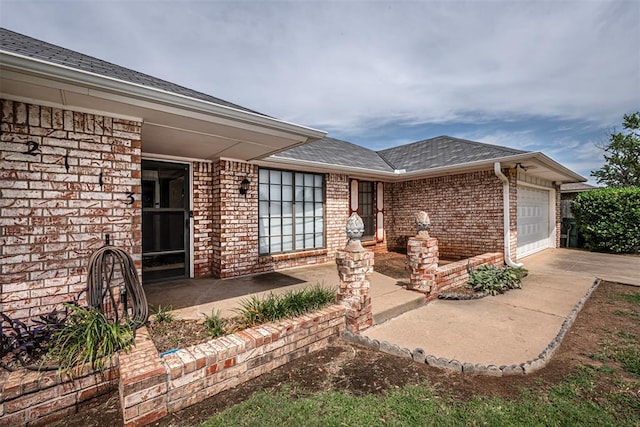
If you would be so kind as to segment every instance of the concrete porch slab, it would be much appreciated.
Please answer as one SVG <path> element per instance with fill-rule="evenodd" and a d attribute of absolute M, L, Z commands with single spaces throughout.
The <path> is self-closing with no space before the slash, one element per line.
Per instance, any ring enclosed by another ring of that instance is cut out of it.
<path fill-rule="evenodd" d="M 241 301 L 253 295 L 264 297 L 270 293 L 279 294 L 318 284 L 338 289 L 339 279 L 336 266 L 334 262 L 319 265 L 228 279 L 188 279 L 145 285 L 144 289 L 150 306 L 171 306 L 176 317 L 182 319 L 198 320 L 203 318 L 203 314 L 209 315 L 214 311 L 220 310 L 222 317 L 233 317 Z M 373 273 L 370 292 L 375 325 L 379 323 L 425 304 L 425 296 L 405 289 L 394 279 L 379 273 Z"/>
<path fill-rule="evenodd" d="M 395 344 L 410 349 L 421 348 L 428 354 L 464 362 L 500 365 L 518 364 L 535 359 L 556 336 L 569 313 L 597 278 L 640 286 L 640 256 L 611 255 L 564 249 L 551 249 L 527 257 L 523 261 L 530 274 L 523 281 L 523 289 L 510 291 L 504 295 L 472 301 L 452 301 L 438 300 L 366 330 L 362 334 L 370 338 Z"/>

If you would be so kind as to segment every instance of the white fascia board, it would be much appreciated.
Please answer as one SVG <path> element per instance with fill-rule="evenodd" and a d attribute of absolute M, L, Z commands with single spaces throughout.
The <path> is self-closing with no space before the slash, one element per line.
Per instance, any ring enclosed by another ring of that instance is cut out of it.
<path fill-rule="evenodd" d="M 557 162 L 543 153 L 541 152 L 535 152 L 535 158 L 548 167 L 555 170 L 559 173 L 565 175 L 569 179 L 561 181 L 563 183 L 586 182 L 587 179 L 566 167 Z"/>
<path fill-rule="evenodd" d="M 145 99 L 156 103 L 172 105 L 183 109 L 194 110 L 235 120 L 254 124 L 304 136 L 311 141 L 324 137 L 326 132 L 253 113 L 174 93 L 89 72 L 5 51 L 0 51 L 0 65 L 4 68 L 16 70 L 31 74 L 41 75 L 75 84 L 79 84 L 123 94 L 128 97 Z"/>

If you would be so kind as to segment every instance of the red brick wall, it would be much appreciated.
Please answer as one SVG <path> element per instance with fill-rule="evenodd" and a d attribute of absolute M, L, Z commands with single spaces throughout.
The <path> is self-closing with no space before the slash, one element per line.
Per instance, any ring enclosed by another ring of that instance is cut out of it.
<path fill-rule="evenodd" d="M 24 319 L 39 315 L 56 307 L 85 288 L 88 259 L 92 252 L 103 245 L 105 234 L 110 234 L 111 243 L 129 251 L 140 270 L 141 250 L 140 123 L 107 117 L 2 100 L 0 176 L 0 309 L 11 316 Z M 32 155 L 26 154 L 31 140 L 39 145 Z M 127 205 L 129 191 L 136 202 Z M 99 184 L 100 171 L 103 177 L 103 186 Z M 65 156 L 70 169 L 65 169 Z"/>
<path fill-rule="evenodd" d="M 503 216 L 502 184 L 491 170 L 385 184 L 385 225 L 387 244 L 390 250 L 405 250 L 408 237 L 415 235 L 414 214 L 421 210 L 427 211 L 431 220 L 431 236 L 438 238 L 441 257 L 466 257 L 503 250 Z M 511 195 L 512 199 L 517 195 L 514 188 Z M 515 213 L 511 217 L 515 228 Z M 515 203 L 513 199 L 512 208 L 515 212 Z"/>
<path fill-rule="evenodd" d="M 325 214 L 326 249 L 259 257 L 258 250 L 258 196 L 257 192 L 258 174 L 258 167 L 247 163 L 222 160 L 214 164 L 213 181 L 213 275 L 224 278 L 294 267 L 323 263 L 333 260 L 337 249 L 344 247 L 346 240 L 345 227 L 348 216 L 348 177 L 340 174 L 325 174 L 326 199 Z M 239 193 L 240 182 L 246 177 L 250 180 L 251 185 L 246 198 Z"/>
<path fill-rule="evenodd" d="M 202 277 L 211 275 L 213 272 L 213 228 L 212 230 L 214 216 L 213 209 L 213 164 L 206 162 L 195 162 L 192 164 L 193 186 L 193 239 L 194 277 Z"/>

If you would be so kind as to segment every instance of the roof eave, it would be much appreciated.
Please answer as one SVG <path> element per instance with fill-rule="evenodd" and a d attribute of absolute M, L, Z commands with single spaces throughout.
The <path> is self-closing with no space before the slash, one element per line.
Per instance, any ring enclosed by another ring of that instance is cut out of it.
<path fill-rule="evenodd" d="M 492 169 L 495 162 L 504 163 L 506 166 L 527 160 L 536 159 L 563 176 L 567 178 L 557 183 L 578 182 L 584 182 L 586 179 L 556 162 L 541 152 L 528 152 L 514 155 L 491 159 L 487 159 L 454 165 L 450 165 L 409 172 L 403 171 L 379 171 L 355 167 L 329 164 L 320 162 L 273 156 L 262 160 L 259 164 L 266 166 L 287 165 L 299 168 L 304 167 L 311 168 L 315 171 L 326 172 L 343 172 L 347 174 L 379 178 L 386 181 L 400 181 L 461 173 L 480 170 Z"/>
<path fill-rule="evenodd" d="M 326 132 L 316 129 L 295 124 L 285 121 L 199 99 L 113 78 L 34 58 L 5 51 L 0 51 L 0 67 L 16 71 L 41 76 L 116 93 L 134 99 L 140 99 L 162 105 L 167 105 L 189 111 L 194 111 L 266 127 L 306 137 L 310 141 L 324 137 Z"/>

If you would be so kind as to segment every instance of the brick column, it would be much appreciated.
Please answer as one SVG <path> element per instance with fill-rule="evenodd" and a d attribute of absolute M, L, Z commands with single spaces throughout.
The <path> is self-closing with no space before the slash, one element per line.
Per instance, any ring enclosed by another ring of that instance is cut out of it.
<path fill-rule="evenodd" d="M 414 290 L 429 294 L 435 283 L 439 258 L 438 245 L 438 239 L 429 236 L 430 220 L 426 212 L 417 212 L 415 221 L 418 232 L 416 236 L 409 239 L 407 246 L 407 251 L 408 263 L 411 270 L 410 282 L 408 288 Z"/>
<path fill-rule="evenodd" d="M 340 279 L 340 286 L 337 297 L 337 303 L 347 308 L 347 329 L 354 333 L 358 333 L 373 325 L 373 317 L 371 307 L 371 298 L 369 294 L 370 286 L 370 277 L 373 272 L 374 258 L 374 253 L 363 248 L 359 240 L 364 230 L 364 226 L 360 217 L 354 213 L 347 222 L 347 235 L 350 239 L 345 248 L 336 252 L 336 262 Z"/>
<path fill-rule="evenodd" d="M 407 251 L 408 263 L 411 270 L 409 289 L 416 290 L 428 294 L 435 283 L 435 277 L 439 259 L 438 242 L 438 238 L 423 238 L 416 236 L 409 239 L 407 246 Z"/>

